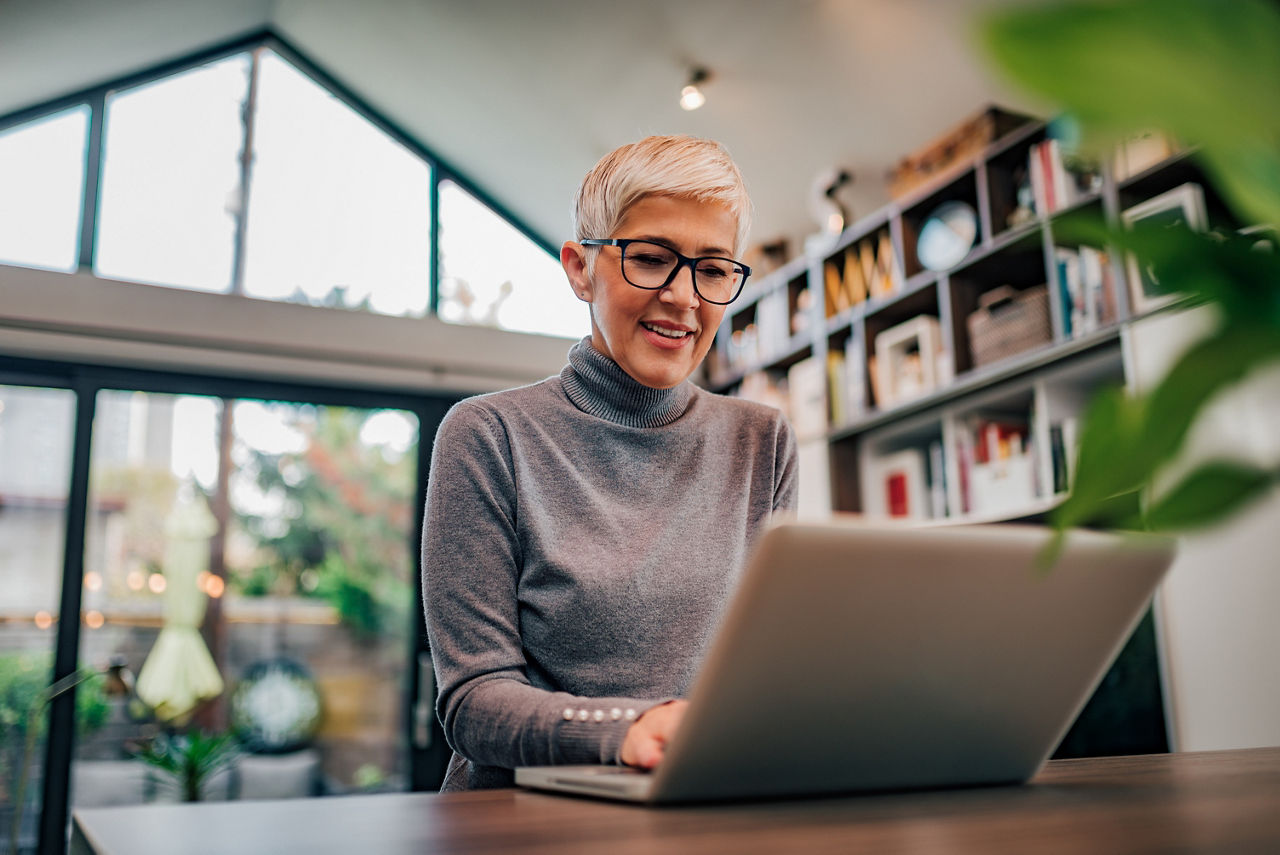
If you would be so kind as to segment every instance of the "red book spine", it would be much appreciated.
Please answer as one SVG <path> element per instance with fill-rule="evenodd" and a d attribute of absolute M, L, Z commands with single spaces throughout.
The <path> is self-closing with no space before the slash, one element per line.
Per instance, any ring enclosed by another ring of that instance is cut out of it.
<path fill-rule="evenodd" d="M 893 472 L 886 477 L 887 505 L 890 517 L 904 517 L 909 515 L 909 498 L 906 474 L 902 472 Z"/>

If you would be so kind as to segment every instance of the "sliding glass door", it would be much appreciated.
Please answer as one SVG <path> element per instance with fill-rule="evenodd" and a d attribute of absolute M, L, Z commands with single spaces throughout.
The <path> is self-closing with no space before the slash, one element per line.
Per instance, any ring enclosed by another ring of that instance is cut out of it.
<path fill-rule="evenodd" d="M 19 852 L 63 852 L 68 809 L 187 799 L 287 798 L 411 789 L 437 786 L 442 745 L 434 719 L 419 601 L 416 551 L 429 450 L 437 424 L 455 397 L 406 396 L 144 372 L 54 366 L 48 386 L 0 385 L 0 714 L 5 717 L 0 773 L 0 825 L 9 829 L 22 767 L 28 770 Z M 73 719 L 38 698 L 57 676 L 105 671 L 113 664 L 136 678 L 130 693 L 115 693 L 100 675 L 78 684 Z M 166 773 L 162 759 L 188 759 L 211 746 L 224 748 L 227 761 L 186 778 Z M 20 725 L 38 707 L 31 751 Z M 67 623 L 61 612 L 79 610 L 78 620 Z"/>
<path fill-rule="evenodd" d="M 28 714 L 34 706 L 40 714 L 40 694 L 51 681 L 58 616 L 75 406 L 75 396 L 67 390 L 0 384 L 0 735 L 0 852 L 10 852 L 16 821 L 18 850 L 33 850 L 41 807 L 46 721 L 39 713 L 33 721 Z"/>

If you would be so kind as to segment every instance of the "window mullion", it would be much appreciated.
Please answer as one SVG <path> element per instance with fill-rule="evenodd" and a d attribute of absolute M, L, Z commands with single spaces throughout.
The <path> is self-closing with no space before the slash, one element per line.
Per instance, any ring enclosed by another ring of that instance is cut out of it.
<path fill-rule="evenodd" d="M 260 76 L 260 59 L 263 48 L 259 47 L 251 51 L 248 87 L 242 112 L 243 142 L 240 160 L 239 192 L 235 214 L 236 224 L 233 251 L 232 279 L 230 293 L 244 295 L 244 271 L 246 254 L 248 210 L 250 195 L 250 186 L 254 153 L 254 133 L 256 118 L 256 106 Z"/>
<path fill-rule="evenodd" d="M 437 163 L 432 162 L 432 179 L 430 183 L 429 204 L 429 224 L 430 234 L 429 257 L 429 294 L 428 315 L 438 316 L 440 296 L 439 290 L 440 278 L 440 254 L 439 247 L 440 223 L 439 210 L 441 171 Z"/>
<path fill-rule="evenodd" d="M 101 176 L 104 159 L 104 141 L 106 89 L 102 89 L 93 94 L 88 100 L 90 111 L 89 136 L 86 148 L 85 176 L 83 191 L 78 254 L 78 268 L 84 272 L 93 271 L 97 232 L 97 224 L 101 195 Z"/>

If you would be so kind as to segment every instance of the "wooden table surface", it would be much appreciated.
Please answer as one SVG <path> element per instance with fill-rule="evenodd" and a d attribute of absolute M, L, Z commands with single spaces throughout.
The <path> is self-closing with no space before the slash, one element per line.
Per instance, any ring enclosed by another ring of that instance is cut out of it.
<path fill-rule="evenodd" d="M 359 853 L 363 855 L 520 852 L 525 853 L 852 853 L 912 852 L 983 853 L 1280 853 L 1280 748 L 1054 761 L 1026 786 L 715 805 L 656 808 L 510 790 L 449 794 L 394 794 L 283 801 L 207 803 L 76 810 L 71 851 L 101 855 L 195 855 L 199 853 Z"/>

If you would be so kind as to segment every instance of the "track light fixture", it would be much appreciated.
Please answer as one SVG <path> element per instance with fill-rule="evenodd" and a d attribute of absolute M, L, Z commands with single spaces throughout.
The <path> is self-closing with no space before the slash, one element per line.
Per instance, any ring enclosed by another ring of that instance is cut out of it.
<path fill-rule="evenodd" d="M 681 91 L 679 102 L 681 107 L 688 112 L 702 107 L 706 100 L 705 96 L 699 87 L 710 79 L 710 73 L 706 68 L 696 67 L 691 70 L 688 81 Z"/>

